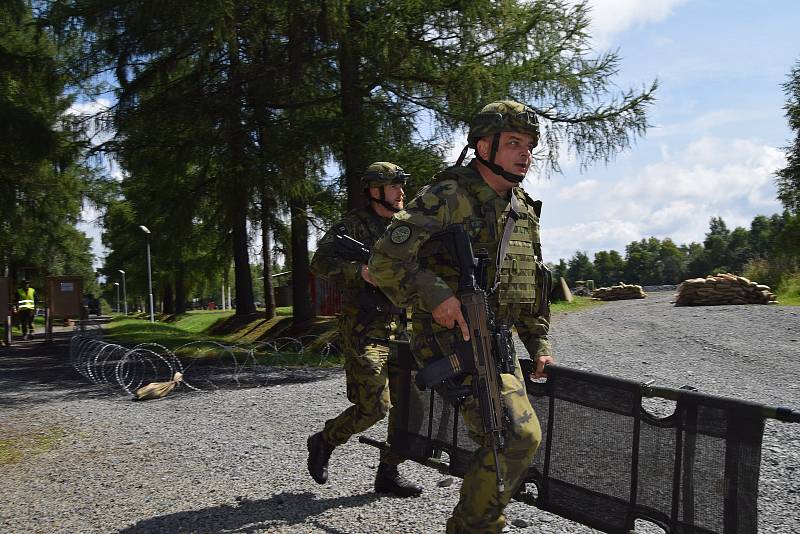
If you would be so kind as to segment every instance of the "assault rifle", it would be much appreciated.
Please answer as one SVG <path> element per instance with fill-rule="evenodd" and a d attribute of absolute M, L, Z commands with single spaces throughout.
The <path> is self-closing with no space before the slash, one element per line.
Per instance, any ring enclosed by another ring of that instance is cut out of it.
<path fill-rule="evenodd" d="M 359 322 L 365 321 L 370 312 L 387 310 L 391 313 L 398 316 L 399 320 L 401 333 L 405 334 L 407 331 L 407 321 L 405 309 L 394 306 L 385 294 L 376 287 L 368 286 L 360 295 L 360 300 L 364 305 L 358 317 Z M 363 243 L 345 234 L 334 234 L 334 240 L 335 246 L 340 254 L 350 260 L 359 262 L 362 264 L 367 264 L 369 260 L 371 253 L 370 249 Z"/>
<path fill-rule="evenodd" d="M 478 279 L 484 278 L 486 258 L 476 259 L 467 233 L 461 224 L 452 228 L 454 238 L 453 242 L 460 271 L 457 295 L 461 303 L 461 308 L 469 330 L 470 340 L 465 342 L 458 333 L 455 345 L 456 354 L 461 363 L 471 372 L 473 392 L 478 401 L 484 433 L 488 436 L 494 459 L 498 489 L 502 493 L 505 489 L 497 451 L 504 447 L 503 426 L 503 408 L 500 396 L 501 384 L 495 356 L 493 352 L 492 321 L 488 307 L 487 294 L 476 281 L 476 266 L 478 271 Z"/>
<path fill-rule="evenodd" d="M 362 243 L 345 234 L 337 234 L 334 236 L 336 249 L 343 253 L 343 255 L 352 260 L 361 262 L 363 264 L 367 264 L 371 253 L 371 251 Z"/>

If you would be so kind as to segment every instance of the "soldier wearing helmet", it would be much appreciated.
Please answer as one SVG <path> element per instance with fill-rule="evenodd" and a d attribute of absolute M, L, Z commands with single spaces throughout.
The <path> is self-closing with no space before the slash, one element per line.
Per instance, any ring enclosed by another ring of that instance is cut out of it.
<path fill-rule="evenodd" d="M 397 165 L 387 162 L 376 162 L 367 167 L 361 181 L 369 205 L 351 211 L 332 227 L 319 242 L 310 267 L 315 275 L 337 283 L 341 290 L 342 305 L 339 320 L 339 329 L 345 360 L 347 395 L 352 405 L 336 417 L 327 421 L 323 430 L 309 437 L 307 443 L 309 452 L 307 467 L 313 479 L 322 485 L 328 478 L 328 462 L 334 448 L 345 443 L 353 435 L 364 431 L 388 415 L 390 432 L 396 422 L 390 399 L 397 384 L 396 371 L 397 362 L 392 358 L 386 341 L 394 336 L 405 335 L 405 310 L 396 307 L 378 290 L 365 262 L 349 256 L 337 243 L 337 236 L 349 236 L 370 249 L 383 232 L 394 214 L 403 208 L 404 193 L 403 186 L 409 176 Z M 382 451 L 374 486 L 376 492 L 393 494 L 403 497 L 419 496 L 424 488 L 399 475 L 398 467 L 403 458 L 388 451 Z"/>
<path fill-rule="evenodd" d="M 388 217 L 402 209 L 403 192 L 402 188 L 409 176 L 397 165 L 386 162 L 376 162 L 369 166 L 361 178 L 362 187 L 369 203 L 376 202 L 376 210 L 380 210 L 381 207 L 389 212 Z"/>
<path fill-rule="evenodd" d="M 380 289 L 398 306 L 413 306 L 412 351 L 426 367 L 454 355 L 456 339 L 470 337 L 457 295 L 459 266 L 446 242 L 451 225 L 461 225 L 468 234 L 474 251 L 486 250 L 489 260 L 487 268 L 488 303 L 495 320 L 495 335 L 515 329 L 535 364 L 533 376 L 543 376 L 545 364 L 553 362 L 548 337 L 549 311 L 545 268 L 542 261 L 539 228 L 541 202 L 532 200 L 519 185 L 533 162 L 531 153 L 538 143 L 538 122 L 532 109 L 513 101 L 496 101 L 484 107 L 475 117 L 469 129 L 468 143 L 457 164 L 436 175 L 432 183 L 408 203 L 404 210 L 396 214 L 383 236 L 377 241 L 368 266 Z M 478 401 L 472 396 L 456 399 L 462 418 L 479 446 L 464 477 L 459 501 L 447 523 L 447 533 L 500 532 L 505 525 L 504 508 L 524 478 L 541 440 L 541 427 L 525 392 L 523 370 L 512 349 L 512 355 L 499 364 L 502 403 L 506 412 L 505 445 L 500 452 L 505 490 L 499 490 L 490 446 L 481 437 L 483 433 Z M 455 374 L 448 384 L 433 387 L 446 399 L 454 397 L 448 385 L 462 391 L 470 376 Z M 474 149 L 475 157 L 467 166 L 461 166 L 468 147 Z"/>

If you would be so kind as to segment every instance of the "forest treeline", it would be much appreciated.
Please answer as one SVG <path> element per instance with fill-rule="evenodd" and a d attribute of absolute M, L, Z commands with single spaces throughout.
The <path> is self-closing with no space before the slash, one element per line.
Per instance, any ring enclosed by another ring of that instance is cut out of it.
<path fill-rule="evenodd" d="M 292 271 L 295 321 L 312 317 L 308 284 L 309 236 L 364 200 L 357 180 L 370 161 L 394 160 L 413 176 L 409 195 L 449 163 L 443 160 L 453 137 L 485 102 L 508 97 L 526 102 L 539 113 L 544 139 L 535 155 L 538 173 L 558 173 L 559 154 L 569 149 L 584 167 L 613 158 L 646 132 L 648 109 L 655 99 L 657 83 L 620 90 L 615 79 L 620 60 L 616 52 L 593 52 L 588 33 L 589 11 L 585 2 L 542 0 L 393 1 L 365 0 L 254 1 L 52 0 L 9 0 L 0 4 L 0 270 L 12 277 L 80 274 L 110 301 L 121 270 L 125 270 L 128 296 L 147 295 L 146 241 L 151 246 L 154 293 L 165 313 L 179 313 L 193 297 L 207 297 L 223 285 L 233 287 L 237 315 L 254 314 L 257 294 L 263 295 L 267 318 L 275 312 L 272 283 L 275 266 Z M 96 209 L 108 254 L 101 269 L 93 274 L 89 239 L 75 228 L 83 208 Z M 778 177 L 789 219 L 798 216 L 796 165 L 789 148 L 790 165 Z M 797 90 L 787 86 L 790 102 L 798 103 Z M 94 286 L 95 274 L 106 282 Z"/>
<path fill-rule="evenodd" d="M 800 253 L 800 218 L 786 210 L 780 215 L 776 214 L 769 217 L 761 215 L 755 217 L 748 228 L 740 227 L 730 230 L 721 217 L 712 217 L 703 242 L 677 245 L 670 238 L 660 239 L 653 237 L 632 242 L 626 246 L 624 255 L 614 250 L 596 252 L 592 260 L 585 252 L 578 251 L 568 260 L 562 259 L 551 267 L 555 275 L 563 277 L 572 284 L 579 280 L 594 280 L 596 286 L 609 286 L 621 282 L 645 285 L 675 285 L 687 279 L 719 273 L 736 273 L 777 289 L 782 284 L 791 285 L 795 291 L 800 290 L 796 275 Z"/>

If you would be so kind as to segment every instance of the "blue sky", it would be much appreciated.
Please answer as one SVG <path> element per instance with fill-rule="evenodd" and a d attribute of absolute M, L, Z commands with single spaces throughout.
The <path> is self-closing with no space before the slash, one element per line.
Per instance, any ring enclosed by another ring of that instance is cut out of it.
<path fill-rule="evenodd" d="M 800 59 L 800 40 L 796 37 L 800 18 L 800 2 L 793 0 L 744 1 L 702 0 L 590 0 L 596 50 L 618 50 L 622 60 L 616 82 L 621 90 L 646 86 L 656 77 L 660 83 L 655 104 L 650 109 L 650 128 L 645 136 L 607 165 L 599 164 L 581 172 L 576 162 L 565 154 L 561 173 L 541 181 L 532 170 L 523 184 L 529 194 L 543 201 L 542 236 L 545 259 L 554 262 L 571 257 L 577 249 L 592 255 L 599 250 L 623 250 L 629 242 L 653 236 L 662 239 L 670 236 L 676 243 L 702 242 L 712 216 L 722 216 L 730 228 L 749 225 L 754 216 L 781 212 L 774 183 L 774 172 L 786 164 L 782 148 L 790 143 L 792 135 L 784 116 L 785 98 L 781 87 L 793 65 Z M 95 241 L 95 254 L 102 257 L 97 226 L 91 222 L 97 215 L 89 209 L 80 227 Z M 455 142 L 450 159 L 454 161 L 464 143 L 463 137 Z"/>
<path fill-rule="evenodd" d="M 783 210 L 777 200 L 773 172 L 786 164 L 782 147 L 788 145 L 792 136 L 784 116 L 785 97 L 781 86 L 793 65 L 800 59 L 800 41 L 797 37 L 797 26 L 800 21 L 800 1 L 780 0 L 766 2 L 707 0 L 593 0 L 593 26 L 598 50 L 617 49 L 622 59 L 617 84 L 622 88 L 644 86 L 656 77 L 660 83 L 655 104 L 650 108 L 650 128 L 645 137 L 606 166 L 601 163 L 581 172 L 575 162 L 565 159 L 562 173 L 542 182 L 531 171 L 524 185 L 529 194 L 543 201 L 542 234 L 544 254 L 549 261 L 567 259 L 580 249 L 592 255 L 599 250 L 620 250 L 632 241 L 653 236 L 663 239 L 670 236 L 677 244 L 703 241 L 711 216 L 722 216 L 730 228 L 749 225 L 755 215 L 770 215 Z"/>

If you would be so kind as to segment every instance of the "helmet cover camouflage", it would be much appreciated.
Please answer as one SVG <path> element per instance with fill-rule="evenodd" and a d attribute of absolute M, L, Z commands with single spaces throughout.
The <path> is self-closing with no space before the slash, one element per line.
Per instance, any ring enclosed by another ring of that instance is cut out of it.
<path fill-rule="evenodd" d="M 386 162 L 375 162 L 368 166 L 361 178 L 361 184 L 364 189 L 371 187 L 380 187 L 393 184 L 405 184 L 407 179 L 410 175 L 404 172 L 402 168 L 392 163 Z"/>
<path fill-rule="evenodd" d="M 523 133 L 533 136 L 534 144 L 538 144 L 539 133 L 538 122 L 535 112 L 529 106 L 510 100 L 492 102 L 487 105 L 476 115 L 471 124 L 468 135 L 468 146 L 474 149 L 480 138 L 493 135 L 500 132 L 514 132 Z"/>

